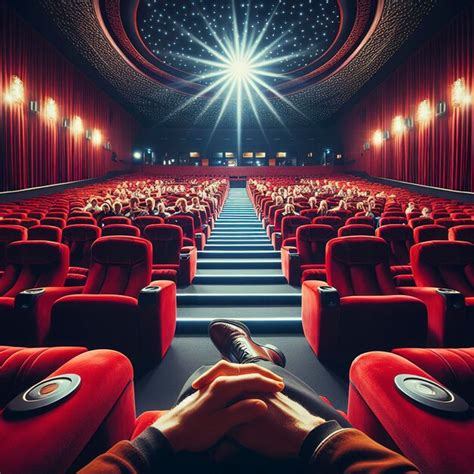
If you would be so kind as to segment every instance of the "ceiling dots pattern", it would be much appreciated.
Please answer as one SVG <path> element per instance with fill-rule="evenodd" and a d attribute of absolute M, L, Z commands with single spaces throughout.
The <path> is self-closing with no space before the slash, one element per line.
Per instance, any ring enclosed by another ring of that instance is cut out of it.
<path fill-rule="evenodd" d="M 328 118 L 339 110 L 400 48 L 435 5 L 435 0 L 235 0 L 235 12 L 230 0 L 46 0 L 24 0 L 33 15 L 55 28 L 78 56 L 114 89 L 125 105 L 145 123 L 174 127 L 199 127 L 212 128 L 221 112 L 219 101 L 212 102 L 212 94 L 202 94 L 210 84 L 209 76 L 215 57 L 209 49 L 222 53 L 222 47 L 232 43 L 234 24 L 242 36 L 245 32 L 249 44 L 262 36 L 257 49 L 264 51 L 261 60 L 269 62 L 268 71 L 275 76 L 267 79 L 278 94 L 266 93 L 267 99 L 289 128 L 308 126 Z M 259 112 L 262 126 L 272 128 L 281 126 L 272 111 L 263 107 Z M 235 104 L 231 101 L 220 120 L 220 127 L 233 128 L 235 120 Z M 242 127 L 257 127 L 255 116 L 249 108 L 242 110 Z"/>

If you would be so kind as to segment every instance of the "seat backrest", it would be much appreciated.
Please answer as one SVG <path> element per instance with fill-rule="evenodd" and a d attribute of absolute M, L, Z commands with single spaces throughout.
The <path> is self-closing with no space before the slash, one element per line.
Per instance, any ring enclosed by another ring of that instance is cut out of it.
<path fill-rule="evenodd" d="M 25 219 L 21 219 L 20 221 L 20 225 L 28 229 L 36 225 L 39 225 L 40 221 L 37 219 L 31 218 L 27 218 Z"/>
<path fill-rule="evenodd" d="M 66 362 L 76 356 L 88 350 L 86 348 L 76 347 L 29 348 L 18 347 L 0 346 L 0 410 L 4 408 L 7 403 L 23 391 L 47 377 Z"/>
<path fill-rule="evenodd" d="M 370 226 L 374 227 L 375 223 L 375 221 L 372 217 L 366 216 L 354 216 L 356 217 L 351 217 L 346 221 L 345 225 L 360 224 L 370 225 Z"/>
<path fill-rule="evenodd" d="M 283 215 L 284 209 L 283 207 L 282 209 L 280 209 L 276 210 L 274 217 L 274 230 L 280 232 L 281 230 L 281 225 L 282 221 L 285 216 Z"/>
<path fill-rule="evenodd" d="M 338 229 L 338 237 L 350 236 L 355 235 L 361 235 L 374 236 L 374 228 L 372 225 L 360 224 L 353 224 L 351 225 L 347 225 L 342 227 Z"/>
<path fill-rule="evenodd" d="M 434 221 L 435 224 L 438 225 L 443 226 L 449 229 L 451 227 L 455 227 L 453 226 L 459 225 L 459 222 L 454 220 L 450 218 L 439 218 Z"/>
<path fill-rule="evenodd" d="M 382 217 L 379 222 L 381 226 L 393 224 L 405 224 L 405 226 L 408 222 L 406 218 L 402 217 Z"/>
<path fill-rule="evenodd" d="M 328 242 L 326 250 L 326 262 L 327 282 L 338 290 L 341 297 L 359 295 L 384 295 L 397 294 L 389 264 L 390 253 L 388 244 L 382 238 L 369 236 L 349 236 L 332 239 Z"/>
<path fill-rule="evenodd" d="M 56 218 L 66 220 L 67 218 L 67 212 L 65 211 L 51 211 L 46 214 L 45 218 Z"/>
<path fill-rule="evenodd" d="M 419 226 L 426 225 L 430 225 L 435 223 L 432 218 L 417 217 L 419 218 L 414 218 L 410 220 L 409 219 L 408 225 L 413 229 L 414 229 Z"/>
<path fill-rule="evenodd" d="M 139 237 L 121 236 L 108 236 L 97 239 L 91 247 L 91 262 L 87 280 L 83 290 L 83 294 L 110 294 L 123 295 L 138 298 L 140 290 L 149 284 L 151 280 L 152 264 L 152 246 L 150 242 Z"/>
<path fill-rule="evenodd" d="M 97 225 L 96 219 L 90 216 L 77 216 L 75 217 L 70 217 L 67 221 L 67 226 L 80 224 Z"/>
<path fill-rule="evenodd" d="M 27 238 L 27 230 L 25 227 L 13 225 L 6 225 L 4 226 L 0 226 L 0 268 L 2 271 L 5 267 L 5 259 L 6 249 L 11 242 L 26 240 Z"/>
<path fill-rule="evenodd" d="M 300 214 L 301 216 L 306 217 L 312 220 L 313 219 L 317 217 L 318 217 L 318 210 L 316 209 L 303 209 Z"/>
<path fill-rule="evenodd" d="M 451 227 L 448 231 L 448 239 L 456 241 L 466 241 L 474 244 L 474 226 L 470 225 L 461 225 L 459 226 Z"/>
<path fill-rule="evenodd" d="M 40 224 L 43 225 L 48 225 L 57 227 L 62 229 L 65 227 L 66 223 L 65 219 L 54 217 L 46 217 L 42 219 L 41 218 Z"/>
<path fill-rule="evenodd" d="M 474 244 L 462 241 L 430 241 L 414 245 L 411 250 L 410 254 L 414 278 L 417 286 L 440 287 L 453 289 L 458 291 L 467 297 L 474 296 Z"/>
<path fill-rule="evenodd" d="M 335 229 L 336 230 L 343 226 L 344 222 L 340 217 L 336 216 L 318 216 L 312 220 L 313 225 L 314 224 L 320 224 L 329 225 Z"/>
<path fill-rule="evenodd" d="M 40 220 L 45 217 L 45 213 L 40 211 L 32 211 L 28 213 L 28 217 L 31 218 Z"/>
<path fill-rule="evenodd" d="M 469 214 L 462 212 L 454 212 L 450 214 L 450 216 L 451 218 L 456 220 L 465 219 L 471 219 L 471 217 Z"/>
<path fill-rule="evenodd" d="M 183 237 L 190 239 L 194 242 L 195 238 L 194 231 L 195 233 L 194 224 L 194 219 L 190 216 L 183 216 L 178 215 L 174 216 L 170 216 L 165 219 L 165 223 L 168 224 L 177 225 L 181 227 L 183 231 Z"/>
<path fill-rule="evenodd" d="M 179 264 L 181 248 L 183 247 L 183 232 L 180 226 L 169 224 L 153 224 L 146 227 L 144 233 L 144 237 L 152 243 L 153 249 L 153 264 L 164 264 L 168 263 L 173 264 Z"/>
<path fill-rule="evenodd" d="M 75 225 L 68 225 L 63 229 L 62 238 L 62 242 L 70 248 L 70 265 L 79 267 L 88 268 L 90 263 L 90 257 L 91 247 L 94 241 L 101 236 L 101 229 L 95 225 L 83 224 L 77 224 Z"/>
<path fill-rule="evenodd" d="M 411 227 L 401 224 L 393 224 L 381 227 L 376 230 L 376 236 L 384 239 L 388 243 L 390 250 L 390 265 L 405 265 L 410 263 L 410 249 L 413 244 L 413 231 Z"/>
<path fill-rule="evenodd" d="M 62 236 L 62 229 L 54 226 L 42 225 L 37 225 L 39 226 L 34 226 L 28 229 L 28 240 L 42 240 L 54 242 L 61 242 Z"/>
<path fill-rule="evenodd" d="M 274 220 L 276 211 L 280 209 L 284 209 L 284 206 L 282 205 L 277 205 L 275 204 L 269 207 L 268 216 L 269 224 L 274 224 Z"/>
<path fill-rule="evenodd" d="M 25 289 L 40 287 L 57 286 L 63 286 L 65 281 L 69 264 L 69 249 L 66 245 L 54 242 L 38 241 L 28 241 L 19 241 L 9 244 L 6 250 L 6 264 L 4 276 L 0 280 L 0 296 L 13 297 Z"/>
<path fill-rule="evenodd" d="M 0 224 L 1 226 L 6 225 L 21 225 L 21 219 L 17 218 L 12 218 L 8 217 L 0 220 Z"/>
<path fill-rule="evenodd" d="M 69 213 L 69 218 L 76 217 L 93 217 L 93 214 L 90 212 L 86 211 L 74 210 Z"/>
<path fill-rule="evenodd" d="M 102 236 L 119 235 L 131 236 L 140 237 L 140 231 L 137 227 L 130 224 L 112 224 L 105 226 L 102 230 Z"/>
<path fill-rule="evenodd" d="M 448 212 L 444 211 L 432 211 L 431 216 L 431 218 L 435 220 L 441 218 L 448 218 L 450 217 Z"/>
<path fill-rule="evenodd" d="M 21 219 L 25 219 L 28 217 L 26 212 L 14 212 L 10 214 L 9 213 L 9 218 Z"/>
<path fill-rule="evenodd" d="M 283 241 L 289 238 L 292 238 L 296 236 L 296 232 L 299 227 L 303 225 L 307 225 L 311 224 L 311 220 L 309 218 L 301 216 L 287 216 L 282 219 L 281 227 L 282 233 L 282 239 Z"/>
<path fill-rule="evenodd" d="M 448 230 L 446 227 L 433 224 L 416 227 L 413 231 L 414 239 L 414 243 L 419 243 L 432 240 L 448 240 Z"/>
<path fill-rule="evenodd" d="M 300 256 L 300 261 L 302 265 L 317 264 L 322 264 L 325 262 L 326 244 L 332 239 L 336 237 L 336 231 L 332 226 L 321 224 L 309 224 L 298 227 L 296 234 L 296 241 L 297 251 Z"/>
<path fill-rule="evenodd" d="M 104 217 L 101 221 L 101 225 L 104 227 L 115 224 L 122 224 L 131 225 L 132 223 L 131 219 L 127 217 L 123 216 L 111 216 L 107 217 Z"/>
<path fill-rule="evenodd" d="M 163 224 L 164 220 L 160 217 L 156 216 L 139 216 L 141 217 L 136 217 L 133 222 L 133 224 L 139 228 L 141 232 L 142 236 L 144 230 L 148 225 L 157 224 Z"/>

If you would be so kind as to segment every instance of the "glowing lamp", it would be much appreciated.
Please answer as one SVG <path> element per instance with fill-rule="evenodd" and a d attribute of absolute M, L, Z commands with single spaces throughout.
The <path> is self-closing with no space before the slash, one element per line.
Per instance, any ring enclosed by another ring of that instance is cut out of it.
<path fill-rule="evenodd" d="M 71 130 L 74 135 L 79 135 L 83 134 L 84 130 L 83 122 L 80 116 L 74 116 L 73 120 L 72 118 L 71 127 L 70 125 Z"/>
<path fill-rule="evenodd" d="M 454 107 L 460 107 L 468 105 L 472 103 L 472 97 L 468 91 L 466 87 L 464 79 L 460 78 L 453 83 L 452 90 L 452 103 Z"/>
<path fill-rule="evenodd" d="M 141 159 L 142 155 L 143 154 L 139 151 L 135 151 L 133 154 L 133 158 L 139 160 L 137 159 Z"/>
<path fill-rule="evenodd" d="M 374 132 L 372 139 L 373 143 L 375 146 L 379 146 L 382 145 L 384 139 L 383 136 L 383 132 L 379 129 Z"/>
<path fill-rule="evenodd" d="M 52 121 L 56 121 L 58 116 L 58 108 L 56 103 L 54 99 L 49 97 L 46 101 L 45 106 L 44 114 L 46 119 Z"/>
<path fill-rule="evenodd" d="M 392 134 L 395 135 L 400 135 L 404 133 L 406 129 L 405 119 L 401 116 L 397 116 L 393 119 L 392 124 Z"/>
<path fill-rule="evenodd" d="M 92 135 L 91 139 L 93 144 L 96 145 L 101 145 L 102 141 L 102 135 L 99 129 L 94 129 L 92 133 Z"/>
<path fill-rule="evenodd" d="M 231 63 L 229 67 L 229 71 L 233 78 L 239 80 L 243 80 L 247 79 L 251 72 L 252 68 L 250 62 L 244 58 L 238 58 Z"/>
<path fill-rule="evenodd" d="M 22 80 L 17 76 L 13 75 L 10 85 L 4 95 L 5 102 L 9 104 L 22 104 L 24 101 L 24 88 Z"/>
<path fill-rule="evenodd" d="M 417 119 L 419 123 L 423 124 L 427 124 L 431 119 L 433 115 L 433 114 L 429 100 L 423 100 L 419 105 L 417 111 Z"/>

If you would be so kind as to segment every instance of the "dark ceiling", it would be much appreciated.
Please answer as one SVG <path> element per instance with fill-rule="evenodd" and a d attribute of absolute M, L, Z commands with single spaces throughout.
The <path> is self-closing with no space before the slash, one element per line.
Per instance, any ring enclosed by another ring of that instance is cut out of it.
<path fill-rule="evenodd" d="M 419 26 L 429 21 L 441 0 L 251 0 L 190 0 L 25 0 L 15 4 L 27 18 L 56 41 L 71 58 L 93 76 L 144 124 L 165 127 L 234 128 L 239 113 L 243 128 L 276 127 L 283 125 L 289 128 L 308 127 L 326 120 L 338 112 L 391 60 L 407 46 L 407 41 Z M 249 70 L 255 79 L 245 84 L 241 77 L 249 77 Z M 233 79 L 237 85 L 232 90 Z"/>

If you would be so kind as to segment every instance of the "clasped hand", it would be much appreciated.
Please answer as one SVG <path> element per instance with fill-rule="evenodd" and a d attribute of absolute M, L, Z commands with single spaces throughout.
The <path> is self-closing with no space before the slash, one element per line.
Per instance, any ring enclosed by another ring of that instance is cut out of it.
<path fill-rule="evenodd" d="M 168 440 L 175 452 L 185 451 L 196 452 L 204 451 L 214 445 L 225 436 L 232 438 L 239 444 L 268 457 L 296 457 L 307 434 L 315 427 L 325 421 L 311 414 L 303 407 L 281 393 L 284 388 L 283 379 L 269 370 L 254 364 L 233 364 L 225 361 L 221 361 L 193 382 L 193 387 L 196 391 L 156 421 L 153 426 L 161 431 Z"/>

